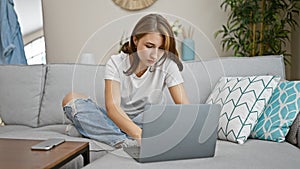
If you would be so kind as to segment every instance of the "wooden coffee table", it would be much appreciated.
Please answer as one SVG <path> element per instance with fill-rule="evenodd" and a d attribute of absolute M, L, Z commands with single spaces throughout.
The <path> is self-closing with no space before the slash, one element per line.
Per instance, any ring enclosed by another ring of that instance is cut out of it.
<path fill-rule="evenodd" d="M 40 140 L 34 140 L 12 139 L 0 139 L 0 162 L 1 168 L 10 169 L 20 168 L 25 169 L 50 168 L 58 168 L 62 166 L 76 157 L 82 154 L 84 161 L 84 165 L 88 165 L 90 161 L 89 152 L 89 142 L 79 142 L 67 141 L 47 151 L 31 150 L 31 146 L 32 146 L 42 141 Z"/>

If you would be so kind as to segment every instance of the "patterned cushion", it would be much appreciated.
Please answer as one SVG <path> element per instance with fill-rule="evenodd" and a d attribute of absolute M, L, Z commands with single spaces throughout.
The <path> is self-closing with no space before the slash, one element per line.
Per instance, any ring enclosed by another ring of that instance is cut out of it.
<path fill-rule="evenodd" d="M 219 139 L 221 139 L 239 143 L 242 144 L 246 141 L 250 134 L 252 129 L 255 125 L 264 108 L 271 96 L 273 91 L 278 84 L 280 79 L 279 77 L 271 76 L 251 76 L 249 77 L 222 77 L 217 84 L 211 94 L 207 99 L 206 103 L 211 104 L 220 104 L 223 106 L 221 112 L 219 123 L 218 134 Z"/>
<path fill-rule="evenodd" d="M 252 137 L 272 141 L 281 142 L 285 141 L 285 137 L 288 132 L 290 127 L 295 119 L 300 108 L 300 81 L 283 81 L 285 82 L 280 82 L 279 86 L 275 90 L 265 110 L 262 115 L 259 119 L 257 124 L 254 128 L 251 134 Z"/>

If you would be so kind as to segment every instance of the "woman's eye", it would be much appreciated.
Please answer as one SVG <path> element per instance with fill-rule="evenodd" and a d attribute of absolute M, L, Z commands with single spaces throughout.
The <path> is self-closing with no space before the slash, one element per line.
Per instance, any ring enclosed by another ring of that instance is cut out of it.
<path fill-rule="evenodd" d="M 147 48 L 152 48 L 154 46 L 150 45 L 146 45 Z"/>

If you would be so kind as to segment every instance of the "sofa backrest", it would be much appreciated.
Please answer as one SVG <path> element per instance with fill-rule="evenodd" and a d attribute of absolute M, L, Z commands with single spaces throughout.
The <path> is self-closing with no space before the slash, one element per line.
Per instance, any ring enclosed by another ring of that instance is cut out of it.
<path fill-rule="evenodd" d="M 0 116 L 6 124 L 17 124 L 26 125 L 32 127 L 56 124 L 64 124 L 69 123 L 62 110 L 61 103 L 63 98 L 67 93 L 72 91 L 82 93 L 89 96 L 102 106 L 104 106 L 104 74 L 105 66 L 101 65 L 60 64 L 49 64 L 45 65 L 24 66 L 20 65 L 0 65 Z M 276 75 L 285 78 L 285 68 L 282 56 L 264 56 L 262 57 L 253 57 L 249 58 L 245 57 L 224 57 L 203 61 L 184 62 L 184 69 L 182 74 L 185 81 L 184 86 L 191 103 L 204 103 L 217 82 L 222 76 L 238 76 L 261 75 Z M 166 89 L 165 91 L 165 98 L 167 103 L 172 103 L 171 97 Z"/>
<path fill-rule="evenodd" d="M 72 91 L 82 93 L 89 96 L 102 106 L 104 106 L 104 74 L 105 66 L 101 65 L 61 64 L 49 64 L 47 67 L 47 73 L 45 83 L 45 88 L 39 120 L 39 125 L 44 126 L 42 125 L 69 123 L 62 110 L 61 103 L 63 98 L 67 93 Z M 182 73 L 185 82 L 184 84 L 186 91 L 191 103 L 204 103 L 217 82 L 222 76 L 238 76 L 261 75 L 276 75 L 285 78 L 285 68 L 282 56 L 264 56 L 262 57 L 224 57 L 203 61 L 184 62 L 184 69 Z M 165 102 L 172 103 L 171 97 L 166 89 L 165 92 Z"/>
<path fill-rule="evenodd" d="M 282 56 L 259 56 L 257 57 L 222 57 L 204 61 L 189 62 L 185 62 L 184 67 L 182 74 L 185 81 L 184 84 L 186 91 L 191 103 L 205 103 L 206 100 L 216 84 L 221 77 L 230 76 L 240 76 L 263 75 L 274 75 L 279 76 L 283 79 L 285 79 L 285 68 L 284 61 Z"/>
<path fill-rule="evenodd" d="M 38 117 L 40 109 L 41 100 L 43 92 L 44 81 L 45 71 L 45 66 L 41 65 L 30 66 L 18 65 L 0 65 L 0 115 L 5 123 L 11 125 L 24 125 L 32 127 L 37 127 L 38 123 Z"/>
<path fill-rule="evenodd" d="M 39 125 L 42 126 L 52 124 L 66 124 L 71 122 L 65 117 L 63 112 L 61 104 L 63 99 L 66 94 L 73 91 L 74 92 L 81 93 L 89 96 L 102 106 L 104 106 L 104 100 L 103 96 L 104 88 L 104 66 L 89 65 L 73 64 L 48 64 L 47 67 L 47 75 L 46 75 L 44 96 L 43 97 L 39 120 Z"/>

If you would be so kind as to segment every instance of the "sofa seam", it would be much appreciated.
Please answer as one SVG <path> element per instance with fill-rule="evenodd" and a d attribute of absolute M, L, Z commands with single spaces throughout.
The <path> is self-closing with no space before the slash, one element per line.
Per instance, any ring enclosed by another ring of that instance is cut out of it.
<path fill-rule="evenodd" d="M 40 124 L 40 119 L 42 107 L 43 102 L 45 93 L 46 82 L 48 70 L 48 66 L 47 65 L 43 65 L 42 73 L 45 75 L 42 77 L 43 81 L 41 85 L 42 90 L 41 93 L 39 108 L 38 118 L 37 127 L 41 127 Z"/>

